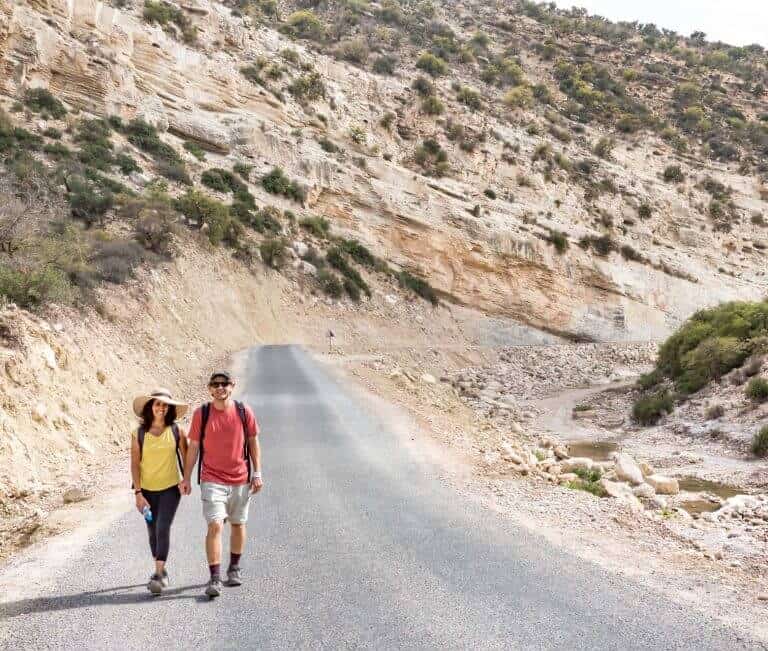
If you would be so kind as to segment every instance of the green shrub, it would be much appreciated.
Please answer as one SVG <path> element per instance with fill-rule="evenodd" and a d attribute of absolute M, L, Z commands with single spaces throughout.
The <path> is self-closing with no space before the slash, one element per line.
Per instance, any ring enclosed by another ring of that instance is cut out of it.
<path fill-rule="evenodd" d="M 656 370 L 650 371 L 652 372 L 642 374 L 639 378 L 637 384 L 641 389 L 646 390 L 653 388 L 663 381 L 663 376 L 660 371 Z"/>
<path fill-rule="evenodd" d="M 439 304 L 438 296 L 428 282 L 404 270 L 397 274 L 398 281 L 402 287 L 409 289 L 435 306 Z"/>
<path fill-rule="evenodd" d="M 302 203 L 305 199 L 305 192 L 296 181 L 289 180 L 285 175 L 282 169 L 275 167 L 267 174 L 262 179 L 262 185 L 268 193 L 282 195 Z"/>
<path fill-rule="evenodd" d="M 40 267 L 17 269 L 0 262 L 0 295 L 23 308 L 32 309 L 51 302 L 66 304 L 70 303 L 74 293 L 74 289 L 66 274 L 62 270 L 50 265 L 44 265 Z"/>
<path fill-rule="evenodd" d="M 504 96 L 503 100 L 504 104 L 511 108 L 518 109 L 526 109 L 533 106 L 534 98 L 533 91 L 527 86 L 519 86 L 508 91 Z"/>
<path fill-rule="evenodd" d="M 138 242 L 119 238 L 98 239 L 95 243 L 90 258 L 91 263 L 97 271 L 100 279 L 119 284 L 124 282 L 133 277 L 138 266 L 146 260 L 146 250 Z"/>
<path fill-rule="evenodd" d="M 691 372 L 691 365 L 694 359 L 704 359 L 711 351 L 712 345 L 707 342 L 717 341 L 714 345 L 715 362 L 719 373 L 723 374 L 741 364 L 752 351 L 755 342 L 768 335 L 768 301 L 761 302 L 732 302 L 697 312 L 691 317 L 671 336 L 661 346 L 656 368 L 665 376 L 675 380 Z M 693 353 L 704 346 L 697 354 Z"/>
<path fill-rule="evenodd" d="M 682 393 L 688 394 L 699 390 L 712 380 L 717 379 L 729 371 L 743 363 L 749 353 L 749 348 L 744 343 L 733 337 L 712 337 L 703 341 L 693 349 L 683 355 L 681 362 L 682 370 L 676 381 L 676 385 Z"/>
<path fill-rule="evenodd" d="M 299 223 L 301 227 L 320 239 L 325 239 L 329 236 L 331 228 L 330 221 L 326 218 L 321 216 L 305 217 Z"/>
<path fill-rule="evenodd" d="M 344 286 L 337 276 L 328 270 L 326 269 L 319 269 L 317 277 L 323 292 L 330 296 L 337 299 L 341 297 L 344 291 Z"/>
<path fill-rule="evenodd" d="M 61 143 L 57 142 L 55 143 L 51 143 L 44 145 L 43 150 L 44 153 L 53 158 L 59 160 L 71 158 L 72 154 L 70 149 Z"/>
<path fill-rule="evenodd" d="M 442 101 L 437 96 L 431 95 L 424 99 L 421 106 L 423 112 L 428 115 L 439 115 L 445 112 L 445 107 Z"/>
<path fill-rule="evenodd" d="M 55 119 L 61 119 L 68 113 L 63 104 L 48 90 L 44 88 L 32 88 L 27 91 L 24 99 L 24 103 L 32 112 L 42 114 L 44 117 L 49 116 Z"/>
<path fill-rule="evenodd" d="M 191 187 L 192 182 L 190 177 L 183 162 L 174 162 L 165 160 L 161 160 L 156 163 L 157 171 L 161 176 L 169 180 L 177 182 Z"/>
<path fill-rule="evenodd" d="M 412 84 L 412 88 L 422 97 L 428 97 L 436 94 L 435 87 L 432 81 L 423 76 L 418 76 Z"/>
<path fill-rule="evenodd" d="M 614 138 L 605 137 L 601 137 L 595 145 L 593 150 L 594 154 L 603 159 L 608 159 L 611 157 L 615 144 Z"/>
<path fill-rule="evenodd" d="M 194 44 L 197 39 L 197 29 L 180 9 L 164 1 L 155 2 L 154 0 L 146 0 L 143 13 L 143 17 L 146 22 L 159 25 L 165 29 L 174 24 L 179 30 L 185 43 L 190 44 Z"/>
<path fill-rule="evenodd" d="M 196 158 L 201 161 L 205 160 L 206 156 L 206 153 L 199 144 L 191 141 L 185 141 L 183 145 L 185 149 L 189 152 Z"/>
<path fill-rule="evenodd" d="M 215 245 L 223 242 L 228 243 L 232 241 L 232 236 L 235 235 L 232 217 L 227 206 L 197 190 L 188 190 L 185 194 L 178 198 L 175 203 L 176 209 L 181 212 L 192 226 L 202 229 L 203 225 L 207 226 L 207 235 L 210 242 Z"/>
<path fill-rule="evenodd" d="M 362 145 L 366 143 L 367 139 L 367 135 L 363 127 L 354 125 L 350 127 L 349 133 L 351 140 L 357 144 Z"/>
<path fill-rule="evenodd" d="M 473 110 L 478 110 L 481 108 L 482 104 L 480 93 L 476 90 L 466 86 L 462 86 L 457 93 L 457 99 L 460 103 L 464 104 Z"/>
<path fill-rule="evenodd" d="M 267 238 L 260 245 L 260 252 L 262 260 L 268 267 L 275 269 L 281 269 L 284 265 L 286 261 L 286 250 L 287 242 L 282 238 Z"/>
<path fill-rule="evenodd" d="M 667 390 L 662 391 L 649 395 L 644 396 L 637 400 L 633 406 L 632 415 L 633 420 L 639 424 L 645 426 L 654 425 L 659 421 L 663 414 L 672 412 L 674 408 L 674 402 L 672 397 Z"/>
<path fill-rule="evenodd" d="M 429 52 L 423 52 L 417 60 L 416 67 L 434 77 L 445 75 L 448 71 L 448 65 L 446 61 Z"/>
<path fill-rule="evenodd" d="M 566 233 L 559 231 L 552 231 L 550 235 L 549 241 L 553 244 L 557 252 L 562 255 L 568 250 L 569 246 L 569 241 Z"/>
<path fill-rule="evenodd" d="M 764 426 L 757 432 L 755 434 L 752 441 L 751 449 L 754 455 L 761 458 L 768 456 L 768 426 Z"/>
<path fill-rule="evenodd" d="M 326 137 L 324 136 L 318 140 L 318 144 L 320 145 L 323 150 L 329 153 L 337 153 L 341 149 Z"/>
<path fill-rule="evenodd" d="M 89 226 L 103 223 L 106 212 L 114 206 L 114 197 L 111 191 L 101 188 L 96 184 L 81 177 L 71 177 L 68 181 L 68 199 L 73 217 L 83 221 Z"/>
<path fill-rule="evenodd" d="M 320 74 L 316 72 L 313 72 L 296 78 L 288 87 L 288 91 L 299 101 L 315 101 L 324 97 L 326 92 L 325 85 Z"/>
<path fill-rule="evenodd" d="M 116 154 L 114 161 L 122 174 L 127 176 L 134 172 L 141 172 L 141 168 L 137 163 L 134 158 L 129 155 L 124 153 Z"/>
<path fill-rule="evenodd" d="M 349 264 L 340 248 L 335 246 L 328 250 L 326 257 L 327 262 L 333 267 L 342 273 L 346 280 L 355 285 L 358 289 L 363 291 L 367 296 L 371 296 L 370 288 L 361 276 L 358 271 Z M 350 297 L 354 298 L 350 292 Z M 357 293 L 359 299 L 359 291 Z"/>
<path fill-rule="evenodd" d="M 253 166 L 240 162 L 233 165 L 233 171 L 248 183 L 250 180 L 250 174 L 253 168 Z"/>
<path fill-rule="evenodd" d="M 376 58 L 373 63 L 372 68 L 375 73 L 383 75 L 394 75 L 398 62 L 398 58 L 390 55 L 383 55 Z"/>
<path fill-rule="evenodd" d="M 155 128 L 147 123 L 140 119 L 134 119 L 127 125 L 125 129 L 129 142 L 154 158 L 156 162 L 165 161 L 183 165 L 183 162 L 177 152 L 169 145 L 160 139 Z"/>
<path fill-rule="evenodd" d="M 495 191 L 491 188 L 486 188 L 484 191 L 484 195 L 489 198 L 489 199 L 494 200 L 498 197 Z"/>
<path fill-rule="evenodd" d="M 669 165 L 664 169 L 663 177 L 666 182 L 671 182 L 678 183 L 683 182 L 685 178 L 684 174 L 680 165 Z"/>
<path fill-rule="evenodd" d="M 339 245 L 341 249 L 353 259 L 357 263 L 369 268 L 376 268 L 379 262 L 377 258 L 372 254 L 368 248 L 356 240 L 341 240 Z"/>
<path fill-rule="evenodd" d="M 590 482 L 579 479 L 568 483 L 567 487 L 574 490 L 581 490 L 592 494 L 598 497 L 603 497 L 607 496 L 607 493 L 600 483 L 596 482 Z"/>
<path fill-rule="evenodd" d="M 201 176 L 201 183 L 214 190 L 224 193 L 247 193 L 247 188 L 233 173 L 221 168 L 212 168 L 204 172 Z"/>
<path fill-rule="evenodd" d="M 746 396 L 754 402 L 762 403 L 768 400 L 768 381 L 760 377 L 753 377 L 749 382 L 746 389 Z"/>
<path fill-rule="evenodd" d="M 245 67 L 240 68 L 240 73 L 249 81 L 254 84 L 264 86 L 265 83 L 261 76 L 262 68 L 256 65 L 243 66 Z"/>
<path fill-rule="evenodd" d="M 319 41 L 323 39 L 325 34 L 324 27 L 316 15 L 311 10 L 301 10 L 295 12 L 288 16 L 287 20 L 287 24 L 299 38 Z"/>
<path fill-rule="evenodd" d="M 61 139 L 62 135 L 63 135 L 61 131 L 57 129 L 52 127 L 47 127 L 43 132 L 44 136 L 52 139 L 57 140 Z"/>
<path fill-rule="evenodd" d="M 396 114 L 392 112 L 386 112 L 382 117 L 379 123 L 383 128 L 389 131 L 393 122 L 396 117 Z"/>
<path fill-rule="evenodd" d="M 368 44 L 363 38 L 357 38 L 352 40 L 343 42 L 337 47 L 336 56 L 341 59 L 360 65 L 364 65 L 367 61 L 370 51 Z"/>
<path fill-rule="evenodd" d="M 643 219 L 649 219 L 652 215 L 652 208 L 650 204 L 643 202 L 638 208 L 638 216 Z"/>
<path fill-rule="evenodd" d="M 423 168 L 425 174 L 437 177 L 443 176 L 448 172 L 449 168 L 447 153 L 435 139 L 430 138 L 423 141 L 422 145 L 418 146 L 414 153 L 414 161 Z"/>

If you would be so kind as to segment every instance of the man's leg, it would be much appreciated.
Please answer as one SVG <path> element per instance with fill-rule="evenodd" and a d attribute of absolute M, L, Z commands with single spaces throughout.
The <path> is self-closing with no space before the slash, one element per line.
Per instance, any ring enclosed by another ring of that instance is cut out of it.
<path fill-rule="evenodd" d="M 204 482 L 201 486 L 201 492 L 203 503 L 203 512 L 208 525 L 206 536 L 206 552 L 210 573 L 210 580 L 205 593 L 210 597 L 219 596 L 221 587 L 220 569 L 222 550 L 222 544 L 221 540 L 227 508 L 227 501 L 229 493 L 228 487 L 212 483 Z"/>
<path fill-rule="evenodd" d="M 246 526 L 248 515 L 248 509 L 250 497 L 250 485 L 246 484 L 233 488 L 227 506 L 227 511 L 230 523 L 230 561 L 227 573 L 227 584 L 231 586 L 241 585 L 240 569 L 239 565 L 241 556 L 244 550 L 247 532 Z"/>

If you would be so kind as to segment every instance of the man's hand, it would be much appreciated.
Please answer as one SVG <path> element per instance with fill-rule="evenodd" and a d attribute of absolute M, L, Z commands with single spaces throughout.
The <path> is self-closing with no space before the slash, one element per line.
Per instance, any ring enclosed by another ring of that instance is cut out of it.
<path fill-rule="evenodd" d="M 253 478 L 251 481 L 251 488 L 250 490 L 251 494 L 258 493 L 262 489 L 263 485 L 263 480 L 260 478 Z"/>
<path fill-rule="evenodd" d="M 182 495 L 191 495 L 191 485 L 190 480 L 185 479 L 180 482 L 179 487 Z"/>

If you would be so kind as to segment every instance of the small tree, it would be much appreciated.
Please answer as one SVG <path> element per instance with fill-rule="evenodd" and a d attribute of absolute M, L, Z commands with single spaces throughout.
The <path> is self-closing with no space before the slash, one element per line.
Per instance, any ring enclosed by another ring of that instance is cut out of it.
<path fill-rule="evenodd" d="M 446 61 L 429 52 L 423 52 L 417 60 L 416 67 L 426 72 L 433 77 L 438 77 L 447 74 L 448 70 L 448 65 Z"/>

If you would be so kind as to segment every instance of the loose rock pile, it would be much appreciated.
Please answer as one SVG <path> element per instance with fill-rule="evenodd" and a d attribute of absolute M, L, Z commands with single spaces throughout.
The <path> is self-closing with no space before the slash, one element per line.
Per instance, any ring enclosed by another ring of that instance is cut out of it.
<path fill-rule="evenodd" d="M 633 377 L 653 364 L 657 351 L 657 345 L 653 343 L 637 344 L 590 344 L 502 348 L 497 364 L 488 367 L 464 369 L 453 377 L 444 378 L 472 403 L 485 409 L 517 410 L 520 401 L 543 396 L 552 391 L 605 383 Z"/>

